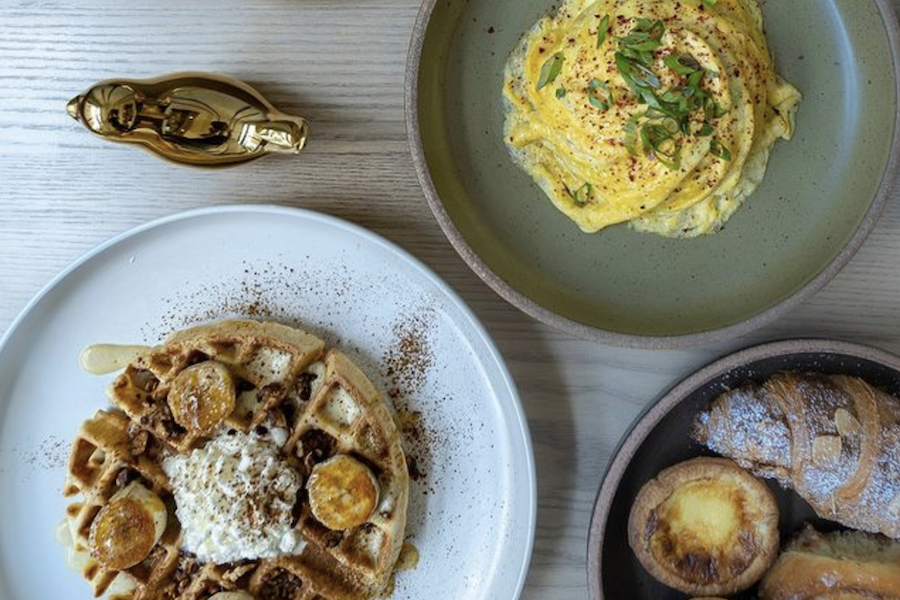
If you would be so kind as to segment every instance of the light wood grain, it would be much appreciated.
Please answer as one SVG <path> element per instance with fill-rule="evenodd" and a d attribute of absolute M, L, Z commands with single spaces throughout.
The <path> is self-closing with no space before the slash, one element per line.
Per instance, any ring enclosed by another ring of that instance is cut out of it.
<path fill-rule="evenodd" d="M 4 0 L 0 16 L 0 332 L 51 277 L 84 252 L 110 236 L 151 219 L 195 207 L 223 203 L 273 203 L 308 207 L 344 218 L 383 234 L 415 254 L 442 276 L 469 302 L 500 346 L 517 381 L 530 420 L 538 466 L 540 506 L 535 551 L 524 599 L 578 600 L 586 597 L 585 554 L 588 521 L 598 483 L 612 451 L 634 417 L 667 387 L 693 369 L 734 348 L 765 339 L 802 336 L 828 336 L 874 344 L 900 352 L 900 234 L 900 206 L 893 201 L 870 238 L 849 267 L 823 291 L 787 317 L 752 336 L 713 347 L 656 352 L 609 348 L 570 338 L 533 321 L 505 303 L 473 275 L 448 244 L 426 206 L 410 162 L 403 119 L 403 78 L 408 40 L 418 8 L 418 0 L 250 0 L 134 1 Z M 220 70 L 256 84 L 278 107 L 307 116 L 313 124 L 313 139 L 301 160 L 264 160 L 242 168 L 214 173 L 176 168 L 133 148 L 112 145 L 93 138 L 65 114 L 64 102 L 93 82 L 111 76 L 149 76 L 176 70 Z"/>

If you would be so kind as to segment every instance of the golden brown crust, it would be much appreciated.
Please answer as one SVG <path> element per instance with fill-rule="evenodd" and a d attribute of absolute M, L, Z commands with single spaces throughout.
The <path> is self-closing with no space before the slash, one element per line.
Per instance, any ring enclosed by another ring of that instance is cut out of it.
<path fill-rule="evenodd" d="M 760 585 L 760 599 L 765 600 L 893 600 L 900 598 L 900 544 L 883 537 L 861 532 L 839 532 L 823 534 L 808 527 L 790 542 Z"/>
<path fill-rule="evenodd" d="M 345 355 L 331 349 L 326 355 L 323 342 L 307 333 L 278 324 L 247 321 L 225 321 L 183 331 L 134 360 L 111 388 L 112 401 L 123 411 L 101 412 L 84 423 L 71 452 L 66 496 L 83 496 L 67 510 L 75 549 L 89 549 L 89 533 L 96 516 L 128 479 L 136 478 L 167 504 L 169 527 L 144 561 L 121 572 L 90 559 L 81 570 L 98 595 L 114 589 L 114 580 L 124 572 L 134 588 L 113 595 L 114 600 L 153 598 L 204 600 L 221 589 L 248 589 L 260 600 L 283 597 L 298 590 L 304 600 L 364 600 L 380 592 L 387 584 L 403 543 L 410 481 L 398 429 L 383 395 Z M 191 555 L 180 552 L 182 544 L 171 486 L 160 466 L 161 458 L 170 452 L 186 452 L 204 442 L 224 418 L 224 427 L 247 431 L 260 425 L 287 429 L 289 439 L 282 448 L 285 458 L 306 476 L 319 464 L 337 453 L 350 455 L 372 473 L 369 484 L 375 489 L 364 519 L 343 531 L 329 531 L 311 513 L 307 497 L 297 507 L 295 530 L 307 544 L 299 554 L 223 565 L 199 564 Z M 185 383 L 181 400 L 170 406 L 172 388 L 179 391 L 178 374 L 205 369 L 204 364 L 228 371 L 233 382 L 216 374 Z M 190 399 L 208 388 L 224 388 L 225 397 L 206 404 Z M 190 418 L 174 419 L 185 410 Z"/>
<path fill-rule="evenodd" d="M 175 333 L 162 345 L 154 348 L 134 361 L 114 381 L 109 391 L 112 401 L 148 431 L 180 452 L 186 452 L 202 443 L 208 431 L 186 428 L 177 422 L 167 401 L 170 390 L 177 377 L 188 368 L 211 357 L 228 368 L 236 376 L 264 393 L 261 404 L 250 422 L 226 420 L 230 425 L 246 430 L 261 424 L 270 409 L 281 403 L 289 392 L 284 383 L 294 381 L 309 364 L 320 359 L 324 351 L 324 342 L 308 333 L 276 323 L 241 320 L 227 320 L 194 327 Z"/>
<path fill-rule="evenodd" d="M 408 499 L 409 477 L 399 431 L 381 394 L 362 372 L 341 352 L 331 349 L 326 355 L 324 381 L 297 422 L 285 447 L 288 452 L 293 452 L 304 465 L 321 462 L 338 453 L 351 453 L 366 464 L 375 467 L 372 472 L 377 475 L 380 495 L 379 506 L 369 519 L 369 523 L 338 535 L 313 517 L 309 504 L 304 504 L 298 526 L 304 536 L 327 548 L 342 565 L 359 564 L 374 574 L 387 575 L 399 557 L 405 528 Z M 341 390 L 346 391 L 363 411 L 357 418 L 347 419 L 345 412 L 333 409 L 343 403 L 337 394 Z M 363 582 L 375 589 L 383 587 L 385 581 L 379 578 Z M 324 438 L 328 447 L 320 453 L 318 448 Z"/>
<path fill-rule="evenodd" d="M 747 385 L 725 393 L 698 415 L 692 434 L 695 439 L 715 452 L 725 455 L 759 476 L 776 478 L 783 486 L 794 490 L 822 517 L 855 529 L 883 534 L 900 540 L 900 401 L 855 377 L 806 373 L 780 373 L 761 385 Z"/>
<path fill-rule="evenodd" d="M 643 486 L 633 504 L 628 523 L 629 543 L 644 568 L 662 583 L 688 594 L 731 594 L 747 589 L 759 580 L 775 559 L 779 544 L 777 504 L 771 492 L 763 483 L 728 459 L 702 457 L 683 462 L 666 469 Z"/>

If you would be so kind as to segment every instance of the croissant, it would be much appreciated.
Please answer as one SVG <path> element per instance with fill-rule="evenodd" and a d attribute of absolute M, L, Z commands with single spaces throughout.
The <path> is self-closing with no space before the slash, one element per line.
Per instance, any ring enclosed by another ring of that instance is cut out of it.
<path fill-rule="evenodd" d="M 787 546 L 760 584 L 759 597 L 763 600 L 895 600 L 900 596 L 900 543 L 879 536 L 858 532 L 841 532 L 821 533 L 807 525 Z"/>
<path fill-rule="evenodd" d="M 849 527 L 900 539 L 900 401 L 858 379 L 849 376 L 796 373 L 785 373 L 774 376 L 762 385 L 749 384 L 724 393 L 697 415 L 691 437 L 711 450 L 732 459 L 758 476 L 775 479 L 784 487 L 793 489 L 823 518 L 835 521 Z"/>

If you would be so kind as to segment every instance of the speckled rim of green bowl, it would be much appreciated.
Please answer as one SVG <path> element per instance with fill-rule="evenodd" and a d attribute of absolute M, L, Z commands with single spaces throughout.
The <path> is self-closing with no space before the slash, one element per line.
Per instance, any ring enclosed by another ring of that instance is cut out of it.
<path fill-rule="evenodd" d="M 872 0 L 878 9 L 887 33 L 891 52 L 898 101 L 894 116 L 894 129 L 891 153 L 877 193 L 853 237 L 830 263 L 802 288 L 776 305 L 741 322 L 717 329 L 690 334 L 667 336 L 649 336 L 618 333 L 590 326 L 562 316 L 543 307 L 515 289 L 489 268 L 467 242 L 448 214 L 431 177 L 421 137 L 418 113 L 418 84 L 421 61 L 428 26 L 435 7 L 440 0 L 423 0 L 413 31 L 409 49 L 405 77 L 405 120 L 413 164 L 427 201 L 442 230 L 461 257 L 477 275 L 504 299 L 527 314 L 557 329 L 590 341 L 625 347 L 651 349 L 671 349 L 709 344 L 742 336 L 784 315 L 825 286 L 851 259 L 860 248 L 878 220 L 900 176 L 900 27 L 890 0 Z"/>

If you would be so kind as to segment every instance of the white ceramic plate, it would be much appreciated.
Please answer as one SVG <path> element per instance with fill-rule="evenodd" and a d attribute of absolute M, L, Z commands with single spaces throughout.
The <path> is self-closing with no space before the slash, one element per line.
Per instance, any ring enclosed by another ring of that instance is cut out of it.
<path fill-rule="evenodd" d="M 246 206 L 208 209 L 181 214 L 145 225 L 101 245 L 56 278 L 30 303 L 0 344 L 0 598 L 11 600 L 42 598 L 89 599 L 88 584 L 67 569 L 53 534 L 67 504 L 61 496 L 69 443 L 82 421 L 109 404 L 103 391 L 109 378 L 91 377 L 78 368 L 79 351 L 90 343 L 155 343 L 174 328 L 228 316 L 252 316 L 299 323 L 351 355 L 383 390 L 396 390 L 399 407 L 423 413 L 419 441 L 410 440 L 411 452 L 425 476 L 412 484 L 407 540 L 420 549 L 419 567 L 398 575 L 394 599 L 471 600 L 515 599 L 522 589 L 531 552 L 536 510 L 534 463 L 527 426 L 514 385 L 497 350 L 472 313 L 446 284 L 410 255 L 381 238 L 349 223 L 308 211 L 274 207 Z M 396 359 L 405 339 L 408 361 Z"/>

